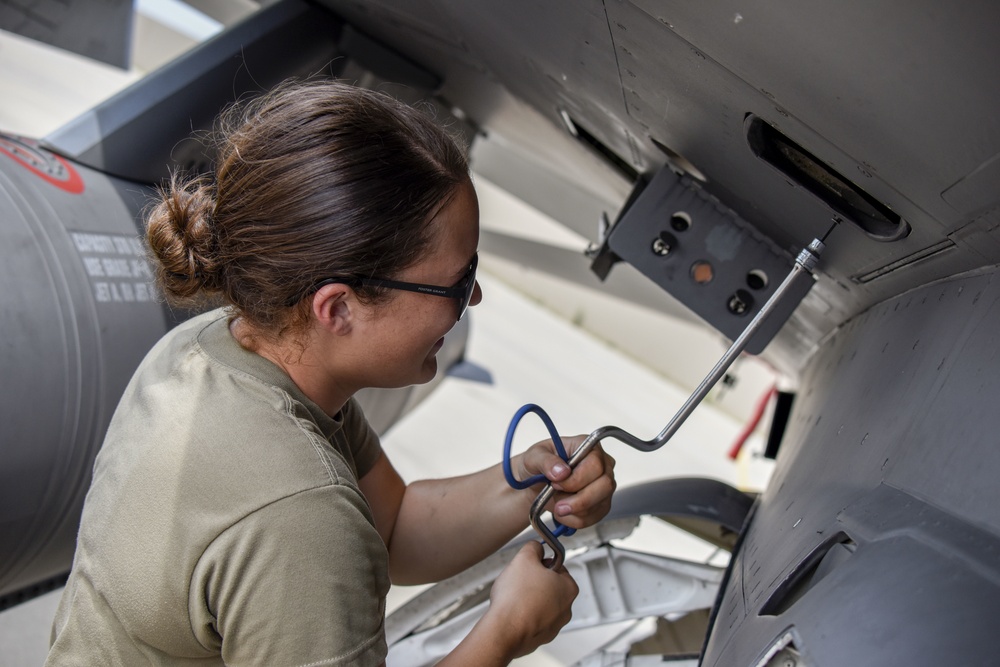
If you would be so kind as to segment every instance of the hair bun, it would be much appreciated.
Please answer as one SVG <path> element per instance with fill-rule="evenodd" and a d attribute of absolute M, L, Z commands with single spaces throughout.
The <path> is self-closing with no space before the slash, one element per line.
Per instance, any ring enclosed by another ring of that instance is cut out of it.
<path fill-rule="evenodd" d="M 216 292 L 220 289 L 216 251 L 217 242 L 211 218 L 215 203 L 211 188 L 200 180 L 186 181 L 174 174 L 169 185 L 161 191 L 160 199 L 147 216 L 146 240 L 157 265 L 157 279 L 166 296 L 175 300 L 187 300 L 198 296 L 201 291 Z"/>

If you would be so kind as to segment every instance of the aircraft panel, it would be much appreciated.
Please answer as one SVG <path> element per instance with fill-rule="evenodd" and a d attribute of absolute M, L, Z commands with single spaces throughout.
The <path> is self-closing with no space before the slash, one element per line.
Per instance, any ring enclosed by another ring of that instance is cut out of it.
<path fill-rule="evenodd" d="M 931 1 L 899 3 L 841 2 L 834 6 L 819 2 L 773 2 L 752 6 L 730 0 L 705 6 L 672 1 L 632 0 L 632 4 L 669 25 L 669 29 L 775 102 L 779 109 L 817 132 L 859 164 L 856 170 L 877 196 L 892 197 L 875 179 L 879 176 L 947 227 L 961 221 L 974 210 L 950 210 L 939 194 L 1000 151 L 1000 124 L 992 111 L 998 103 L 997 88 L 980 84 L 992 77 L 999 50 L 994 29 L 1000 13 L 995 2 L 977 0 L 945 5 Z"/>
<path fill-rule="evenodd" d="M 987 629 L 1000 612 L 996 587 L 1000 584 L 1000 521 L 995 512 L 1000 496 L 994 475 L 1000 464 L 995 438 L 1000 419 L 994 405 L 999 388 L 992 369 L 997 359 L 995 332 L 1000 328 L 1000 296 L 995 268 L 927 286 L 891 299 L 847 323 L 819 350 L 808 365 L 772 479 L 759 504 L 731 572 L 732 582 L 718 604 L 718 618 L 709 642 L 704 665 L 749 664 L 790 627 L 795 627 L 797 648 L 817 664 L 897 663 L 904 664 L 980 664 L 993 653 Z M 902 632 L 900 642 L 886 639 L 901 628 L 925 628 L 918 632 Z"/>

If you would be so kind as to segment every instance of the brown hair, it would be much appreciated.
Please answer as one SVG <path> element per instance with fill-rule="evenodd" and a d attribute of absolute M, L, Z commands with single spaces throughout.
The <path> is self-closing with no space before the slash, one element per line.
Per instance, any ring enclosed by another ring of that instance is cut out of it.
<path fill-rule="evenodd" d="M 428 223 L 435 210 L 468 178 L 467 158 L 452 138 L 427 115 L 384 94 L 330 81 L 283 84 L 262 97 L 231 107 L 220 117 L 215 134 L 216 164 L 214 176 L 187 179 L 175 174 L 147 216 L 147 242 L 156 261 L 158 283 L 171 303 L 188 303 L 200 297 L 220 297 L 256 331 L 272 338 L 306 320 L 309 308 L 295 305 L 322 278 L 391 277 L 416 262 L 432 239 Z M 384 295 L 376 288 L 355 288 L 360 297 L 376 304 Z"/>

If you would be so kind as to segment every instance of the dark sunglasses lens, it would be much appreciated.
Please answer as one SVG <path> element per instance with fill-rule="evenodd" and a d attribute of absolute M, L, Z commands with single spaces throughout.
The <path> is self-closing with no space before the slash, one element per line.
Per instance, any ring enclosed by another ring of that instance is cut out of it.
<path fill-rule="evenodd" d="M 465 283 L 465 291 L 459 301 L 458 318 L 460 320 L 467 309 L 476 286 L 476 276 L 478 261 L 478 255 L 476 255 L 467 275 Z"/>

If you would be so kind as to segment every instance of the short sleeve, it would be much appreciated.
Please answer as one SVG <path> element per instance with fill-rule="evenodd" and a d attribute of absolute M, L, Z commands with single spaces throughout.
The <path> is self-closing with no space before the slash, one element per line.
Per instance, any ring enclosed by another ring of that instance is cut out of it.
<path fill-rule="evenodd" d="M 205 648 L 220 650 L 226 665 L 341 665 L 380 666 L 388 651 L 384 635 L 384 603 L 389 587 L 386 549 L 373 526 L 367 504 L 354 487 L 335 485 L 300 492 L 261 508 L 228 529 L 211 543 L 193 572 L 189 609 L 194 633 Z"/>

